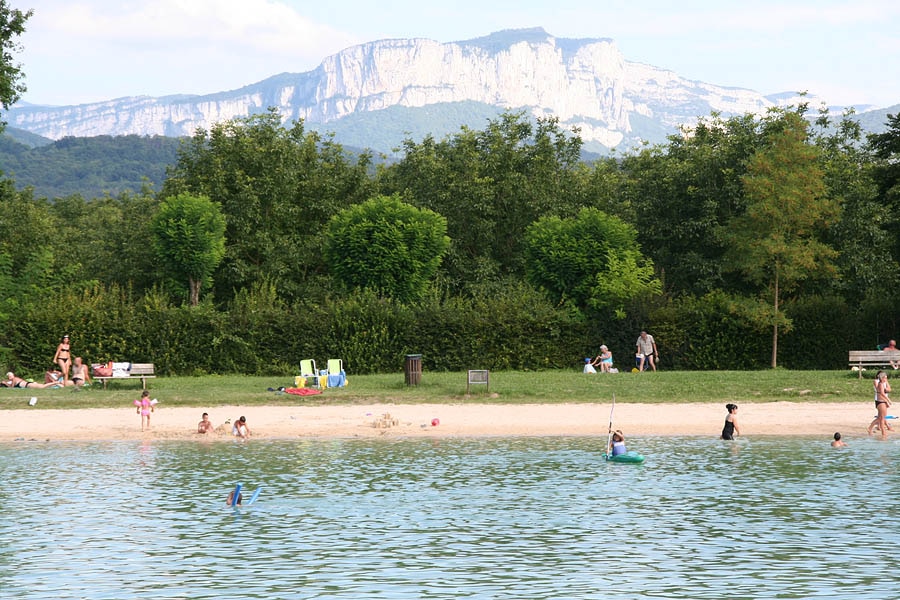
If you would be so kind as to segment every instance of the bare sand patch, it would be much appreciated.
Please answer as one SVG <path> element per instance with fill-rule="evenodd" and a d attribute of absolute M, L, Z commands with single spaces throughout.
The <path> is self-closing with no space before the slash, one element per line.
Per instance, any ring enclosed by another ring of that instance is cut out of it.
<path fill-rule="evenodd" d="M 214 425 L 221 426 L 227 418 L 233 422 L 242 415 L 246 416 L 253 438 L 337 438 L 501 436 L 605 435 L 609 426 L 610 404 L 448 404 L 312 406 L 273 407 L 257 406 L 220 406 L 207 409 Z M 200 435 L 195 430 L 204 409 L 178 407 L 168 408 L 161 404 L 153 414 L 150 432 L 141 432 L 140 416 L 131 408 L 103 409 L 40 410 L 32 408 L 0 411 L 0 442 L 23 439 L 80 440 L 114 440 L 150 438 L 177 439 L 230 438 L 230 425 L 219 428 L 221 433 Z M 813 435 L 830 436 L 837 430 L 850 437 L 861 436 L 876 412 L 871 405 L 862 403 L 775 402 L 740 404 L 738 420 L 743 435 Z M 615 407 L 613 427 L 624 430 L 629 437 L 645 435 L 690 435 L 719 436 L 726 413 L 724 404 L 627 404 L 619 402 Z"/>

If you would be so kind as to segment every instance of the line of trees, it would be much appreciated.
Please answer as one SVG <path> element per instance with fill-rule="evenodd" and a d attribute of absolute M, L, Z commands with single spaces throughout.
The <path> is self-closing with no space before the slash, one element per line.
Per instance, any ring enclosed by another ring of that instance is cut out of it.
<path fill-rule="evenodd" d="M 864 139 L 852 120 L 822 113 L 811 123 L 806 106 L 728 118 L 713 114 L 669 142 L 586 164 L 579 160 L 582 140 L 552 119 L 533 120 L 520 113 L 505 113 L 481 130 L 464 129 L 442 140 L 405 141 L 399 161 L 374 168 L 369 154 L 351 155 L 332 139 L 304 129 L 302 121 L 285 128 L 275 111 L 218 124 L 185 142 L 161 189 L 104 198 L 35 198 L 6 179 L 0 185 L 0 361 L 24 371 L 45 369 L 56 338 L 69 331 L 89 360 L 148 360 L 167 373 L 239 372 L 288 373 L 305 356 L 340 356 L 354 373 L 398 370 L 405 352 L 422 352 L 427 369 L 575 367 L 605 342 L 628 367 L 637 331 L 653 332 L 671 368 L 842 368 L 848 348 L 870 348 L 894 335 L 898 312 L 890 296 L 900 274 L 898 225 L 900 120 L 891 115 L 887 132 Z"/>

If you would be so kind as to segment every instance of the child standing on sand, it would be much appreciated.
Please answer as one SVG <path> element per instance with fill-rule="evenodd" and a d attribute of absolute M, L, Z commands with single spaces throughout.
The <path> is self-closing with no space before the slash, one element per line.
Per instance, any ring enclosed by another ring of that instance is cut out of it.
<path fill-rule="evenodd" d="M 150 416 L 154 409 L 153 404 L 149 397 L 149 390 L 143 390 L 140 400 L 135 400 L 134 404 L 136 407 L 136 412 L 141 415 L 141 423 L 142 431 L 149 430 L 150 428 Z"/>

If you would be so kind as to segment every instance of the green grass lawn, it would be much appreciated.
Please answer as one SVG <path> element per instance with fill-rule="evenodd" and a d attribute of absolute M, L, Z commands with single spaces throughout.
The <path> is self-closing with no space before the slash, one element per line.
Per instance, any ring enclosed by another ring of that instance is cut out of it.
<path fill-rule="evenodd" d="M 768 370 L 752 371 L 626 373 L 586 375 L 572 371 L 521 372 L 509 371 L 491 373 L 489 394 L 482 386 L 474 386 L 471 396 L 466 396 L 466 373 L 424 372 L 419 387 L 406 387 L 402 373 L 358 376 L 348 375 L 348 387 L 328 389 L 321 395 L 304 397 L 268 392 L 267 388 L 293 385 L 290 377 L 205 376 L 199 377 L 161 377 L 150 381 L 151 396 L 159 399 L 163 406 L 211 407 L 225 405 L 314 405 L 380 403 L 523 403 L 610 402 L 614 393 L 618 402 L 647 403 L 817 401 L 834 402 L 858 402 L 871 400 L 873 370 L 861 381 L 851 371 L 803 371 Z M 76 392 L 71 389 L 0 389 L 0 409 L 25 408 L 30 397 L 38 397 L 37 409 L 124 407 L 140 396 L 140 382 L 134 381 L 110 382 L 108 391 L 96 386 Z"/>

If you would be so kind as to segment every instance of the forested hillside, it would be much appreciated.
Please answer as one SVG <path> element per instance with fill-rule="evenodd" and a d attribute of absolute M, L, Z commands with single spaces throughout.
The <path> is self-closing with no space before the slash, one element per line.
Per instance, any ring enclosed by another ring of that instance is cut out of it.
<path fill-rule="evenodd" d="M 75 350 L 90 362 L 124 359 L 155 362 L 162 373 L 288 373 L 304 358 L 342 357 L 350 373 L 397 371 L 408 352 L 421 352 L 426 370 L 576 368 L 605 342 L 621 368 L 631 368 L 637 333 L 644 328 L 656 336 L 664 369 L 844 368 L 847 350 L 871 348 L 896 336 L 900 311 L 889 294 L 900 278 L 900 170 L 900 119 L 890 116 L 886 132 L 865 139 L 855 122 L 822 114 L 810 121 L 804 107 L 730 118 L 710 116 L 688 134 L 614 158 L 582 162 L 582 140 L 552 119 L 532 120 L 519 113 L 503 113 L 481 129 L 464 128 L 444 139 L 405 140 L 397 162 L 376 166 L 367 153 L 357 155 L 297 123 L 286 129 L 275 112 L 221 123 L 188 139 L 170 161 L 173 165 L 159 187 L 92 199 L 77 195 L 45 201 L 6 178 L 0 191 L 0 361 L 26 373 L 44 370 L 61 333 L 71 333 Z"/>
<path fill-rule="evenodd" d="M 148 137 L 130 136 L 101 136 L 90 138 L 65 138 L 49 144 L 32 147 L 16 141 L 9 136 L 0 136 L 0 171 L 15 180 L 18 187 L 32 186 L 36 197 L 59 198 L 79 193 L 88 198 L 119 194 L 127 191 L 139 192 L 146 183 L 158 190 L 165 178 L 166 168 L 175 162 L 181 139 L 158 136 Z"/>

